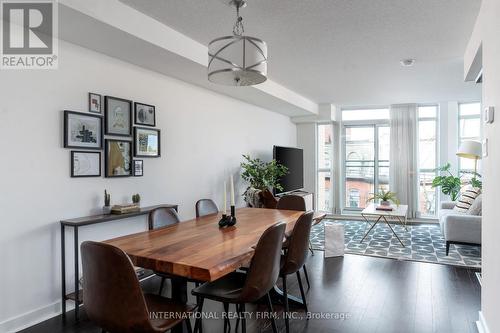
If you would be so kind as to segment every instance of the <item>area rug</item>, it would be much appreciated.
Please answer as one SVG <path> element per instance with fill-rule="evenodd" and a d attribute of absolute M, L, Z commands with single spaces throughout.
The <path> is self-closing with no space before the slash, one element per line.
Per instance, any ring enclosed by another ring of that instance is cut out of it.
<path fill-rule="evenodd" d="M 446 257 L 446 246 L 439 225 L 429 224 L 418 224 L 408 225 L 408 232 L 403 226 L 391 224 L 405 246 L 402 246 L 385 223 L 379 223 L 370 233 L 361 244 L 360 241 L 368 230 L 366 222 L 356 221 L 325 220 L 312 228 L 311 235 L 311 242 L 314 250 L 324 250 L 324 223 L 342 223 L 345 227 L 345 253 L 354 254 L 424 262 L 481 268 L 481 250 L 480 246 L 451 245 L 449 255 Z"/>

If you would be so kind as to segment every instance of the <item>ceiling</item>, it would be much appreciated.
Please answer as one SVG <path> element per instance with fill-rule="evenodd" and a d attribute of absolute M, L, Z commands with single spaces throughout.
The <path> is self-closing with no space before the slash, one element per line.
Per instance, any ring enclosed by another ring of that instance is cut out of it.
<path fill-rule="evenodd" d="M 423 103 L 450 100 L 472 100 L 480 98 L 480 88 L 472 83 L 463 83 L 463 55 L 480 7 L 480 0 L 265 0 L 249 0 L 249 5 L 240 12 L 244 18 L 245 34 L 261 38 L 268 43 L 269 55 L 268 75 L 270 79 L 318 103 L 330 103 L 340 105 L 377 105 L 395 103 L 416 102 Z M 234 10 L 218 0 L 119 0 L 124 3 L 199 42 L 206 44 L 215 37 L 231 34 L 235 16 Z M 417 59 L 413 67 L 402 67 L 399 62 L 406 58 Z"/>

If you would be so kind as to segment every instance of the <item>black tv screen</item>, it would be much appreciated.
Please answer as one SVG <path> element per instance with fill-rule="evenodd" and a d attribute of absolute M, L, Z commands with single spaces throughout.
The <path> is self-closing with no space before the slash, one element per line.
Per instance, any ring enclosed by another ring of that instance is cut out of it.
<path fill-rule="evenodd" d="M 283 190 L 274 189 L 274 193 L 277 194 L 299 190 L 303 188 L 303 150 L 298 148 L 293 148 L 277 146 L 274 146 L 273 151 L 273 158 L 280 163 L 288 168 L 288 174 L 282 177 L 279 182 L 283 188 Z"/>

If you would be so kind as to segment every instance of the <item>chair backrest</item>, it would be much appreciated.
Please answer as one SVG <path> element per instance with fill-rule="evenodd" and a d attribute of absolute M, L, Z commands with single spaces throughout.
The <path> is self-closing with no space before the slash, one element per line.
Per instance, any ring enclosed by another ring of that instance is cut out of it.
<path fill-rule="evenodd" d="M 306 205 L 304 197 L 296 195 L 286 195 L 281 197 L 278 201 L 276 209 L 291 210 L 302 211 L 306 211 Z"/>
<path fill-rule="evenodd" d="M 214 201 L 210 199 L 202 199 L 197 201 L 195 206 L 196 214 L 196 218 L 201 217 L 213 214 L 217 214 L 218 212 L 218 208 Z"/>
<path fill-rule="evenodd" d="M 242 302 L 254 302 L 267 294 L 276 283 L 279 276 L 282 244 L 286 227 L 286 223 L 278 223 L 268 228 L 260 238 L 255 250 L 249 269 L 247 273 L 247 277 L 240 297 Z"/>
<path fill-rule="evenodd" d="M 149 213 L 149 217 L 148 222 L 149 230 L 152 230 L 172 225 L 181 222 L 180 218 L 175 209 L 171 208 L 164 207 L 160 207 L 153 210 Z"/>
<path fill-rule="evenodd" d="M 288 239 L 288 247 L 284 259 L 283 265 L 281 269 L 281 274 L 284 275 L 293 274 L 302 268 L 307 258 L 308 249 L 313 216 L 313 211 L 308 211 L 300 216 L 295 224 L 292 232 Z"/>
<path fill-rule="evenodd" d="M 144 332 L 153 331 L 148 315 L 147 306 L 131 261 L 123 251 L 111 245 L 97 242 L 86 241 L 82 243 L 81 248 L 83 272 L 83 298 L 85 305 L 85 310 L 89 318 L 103 329 L 110 332 Z"/>

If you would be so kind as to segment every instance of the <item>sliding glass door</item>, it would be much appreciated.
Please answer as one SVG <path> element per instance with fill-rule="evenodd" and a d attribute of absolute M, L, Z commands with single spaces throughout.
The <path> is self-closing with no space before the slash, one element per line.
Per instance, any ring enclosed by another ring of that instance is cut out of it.
<path fill-rule="evenodd" d="M 348 125 L 344 126 L 344 168 L 345 192 L 344 210 L 360 210 L 366 207 L 368 198 L 379 191 L 382 188 L 387 190 L 389 186 L 389 165 L 390 143 L 390 127 L 383 124 L 373 124 L 371 125 Z"/>

